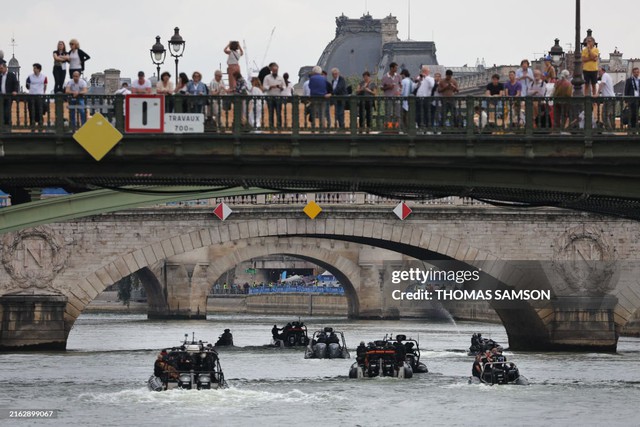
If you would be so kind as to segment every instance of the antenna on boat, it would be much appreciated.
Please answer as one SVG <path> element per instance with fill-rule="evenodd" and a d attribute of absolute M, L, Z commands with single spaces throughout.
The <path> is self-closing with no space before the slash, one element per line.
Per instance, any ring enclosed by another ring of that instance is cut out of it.
<path fill-rule="evenodd" d="M 192 343 L 195 342 L 195 332 L 192 332 Z"/>

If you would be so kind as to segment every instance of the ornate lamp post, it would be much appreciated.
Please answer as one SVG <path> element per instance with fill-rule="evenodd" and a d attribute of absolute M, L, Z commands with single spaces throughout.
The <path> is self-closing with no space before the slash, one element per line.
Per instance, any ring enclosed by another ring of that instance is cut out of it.
<path fill-rule="evenodd" d="M 572 84 L 574 88 L 573 97 L 580 97 L 584 96 L 583 87 L 584 83 L 583 74 L 581 45 L 580 34 L 580 8 L 581 4 L 580 0 L 576 0 L 576 19 L 574 63 L 575 63 Z"/>
<path fill-rule="evenodd" d="M 174 35 L 170 38 L 169 42 L 170 52 L 171 56 L 175 58 L 176 70 L 176 87 L 178 83 L 178 77 L 179 73 L 178 68 L 179 59 L 178 58 L 182 56 L 184 52 L 185 46 L 185 42 L 182 37 L 179 33 L 179 28 L 175 27 L 174 31 Z"/>
<path fill-rule="evenodd" d="M 157 76 L 158 82 L 160 79 L 160 66 L 164 63 L 166 56 L 166 50 L 164 46 L 160 41 L 160 36 L 156 36 L 156 42 L 150 50 L 151 59 L 157 68 Z"/>
<path fill-rule="evenodd" d="M 554 46 L 552 46 L 549 52 L 549 56 L 550 56 L 552 60 L 552 64 L 556 67 L 558 67 L 562 64 L 565 54 L 562 47 L 561 47 L 559 43 L 560 41 L 557 37 L 554 42 L 555 42 Z"/>

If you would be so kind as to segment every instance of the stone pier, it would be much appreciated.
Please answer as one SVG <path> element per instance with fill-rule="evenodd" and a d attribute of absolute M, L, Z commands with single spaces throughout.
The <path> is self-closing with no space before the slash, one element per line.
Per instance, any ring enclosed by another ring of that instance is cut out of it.
<path fill-rule="evenodd" d="M 67 334 L 65 330 L 64 315 L 68 297 L 57 295 L 5 295 L 0 298 L 0 315 L 2 320 L 0 330 L 0 350 L 4 351 L 27 350 L 65 350 Z"/>

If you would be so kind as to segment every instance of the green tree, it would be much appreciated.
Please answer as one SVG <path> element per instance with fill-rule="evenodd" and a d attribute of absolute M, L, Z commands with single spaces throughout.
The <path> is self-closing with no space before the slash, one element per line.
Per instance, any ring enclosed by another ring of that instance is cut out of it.
<path fill-rule="evenodd" d="M 130 303 L 132 291 L 139 289 L 141 284 L 139 279 L 135 273 L 127 276 L 116 282 L 118 295 L 118 300 L 128 307 L 130 306 Z"/>

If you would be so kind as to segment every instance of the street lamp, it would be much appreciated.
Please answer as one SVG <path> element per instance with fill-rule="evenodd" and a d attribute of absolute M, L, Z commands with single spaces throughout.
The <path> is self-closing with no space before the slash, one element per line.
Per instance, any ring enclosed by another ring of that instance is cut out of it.
<path fill-rule="evenodd" d="M 164 46 L 160 41 L 160 36 L 156 36 L 156 43 L 151 47 L 150 52 L 151 58 L 153 62 L 157 67 L 157 74 L 158 82 L 160 79 L 160 66 L 164 63 L 166 56 L 166 50 Z"/>
<path fill-rule="evenodd" d="M 584 82 L 583 75 L 582 58 L 580 34 L 580 8 L 581 4 L 580 0 L 576 0 L 576 18 L 574 58 L 574 64 L 575 62 L 573 77 L 571 82 L 574 88 L 573 97 L 580 97 L 584 96 L 583 88 Z"/>
<path fill-rule="evenodd" d="M 182 37 L 179 33 L 179 28 L 175 27 L 174 31 L 174 35 L 170 38 L 169 43 L 169 49 L 171 56 L 175 57 L 176 71 L 176 88 L 178 84 L 178 64 L 179 60 L 178 58 L 182 56 L 184 52 L 185 46 L 185 42 Z"/>
<path fill-rule="evenodd" d="M 552 46 L 549 52 L 549 56 L 550 56 L 552 60 L 552 64 L 557 67 L 560 66 L 564 58 L 565 54 L 562 47 L 561 47 L 559 43 L 561 41 L 557 38 L 556 37 L 554 46 Z"/>

